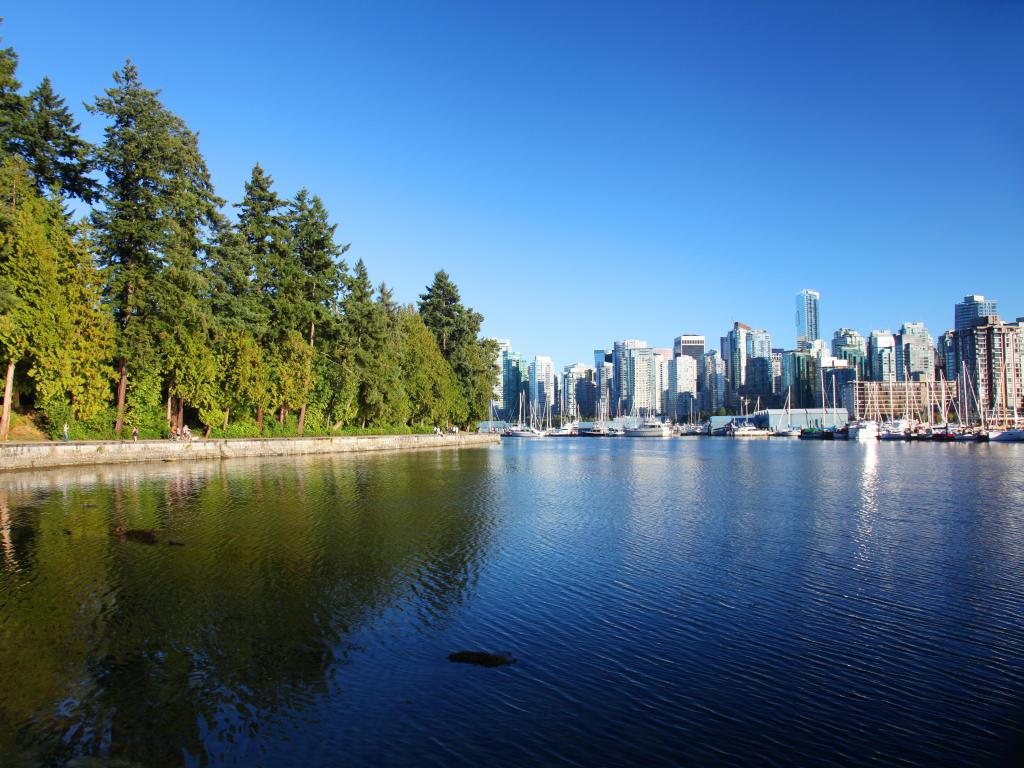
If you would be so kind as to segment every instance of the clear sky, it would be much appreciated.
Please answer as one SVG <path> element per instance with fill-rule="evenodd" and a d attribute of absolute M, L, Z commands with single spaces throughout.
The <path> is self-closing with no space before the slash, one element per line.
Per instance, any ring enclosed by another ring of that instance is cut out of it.
<path fill-rule="evenodd" d="M 487 3 L 93 2 L 19 3 L 4 10 L 3 36 L 21 55 L 20 79 L 31 87 L 46 73 L 81 117 L 87 138 L 98 139 L 101 128 L 80 107 L 111 84 L 111 73 L 131 56 L 148 86 L 163 89 L 164 102 L 198 132 L 220 196 L 236 203 L 253 164 L 260 161 L 288 197 L 303 185 L 324 198 L 354 259 L 363 257 L 374 280 L 391 283 L 399 300 L 413 302 L 439 267 L 451 273 L 467 303 L 485 315 L 484 333 L 509 338 L 524 355 L 551 354 L 558 366 L 591 358 L 593 349 L 626 337 L 666 347 L 679 332 L 704 333 L 713 347 L 735 319 L 771 331 L 775 347 L 795 345 L 794 294 L 806 286 L 822 291 L 822 335 L 842 325 L 869 330 L 924 320 L 935 335 L 952 326 L 953 305 L 966 292 L 995 297 L 1004 318 L 1024 315 L 1024 3 L 990 0 L 901 2 Z"/>

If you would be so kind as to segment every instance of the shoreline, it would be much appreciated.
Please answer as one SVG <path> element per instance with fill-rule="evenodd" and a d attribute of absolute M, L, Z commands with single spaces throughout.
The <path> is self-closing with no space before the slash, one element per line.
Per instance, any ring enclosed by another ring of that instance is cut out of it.
<path fill-rule="evenodd" d="M 457 448 L 501 443 L 498 434 L 469 432 L 456 434 L 368 435 L 260 438 L 198 439 L 188 442 L 164 440 L 117 441 L 33 442 L 0 444 L 0 472 L 104 464 L 124 464 L 150 462 L 200 461 L 249 457 L 416 450 L 446 447 Z"/>

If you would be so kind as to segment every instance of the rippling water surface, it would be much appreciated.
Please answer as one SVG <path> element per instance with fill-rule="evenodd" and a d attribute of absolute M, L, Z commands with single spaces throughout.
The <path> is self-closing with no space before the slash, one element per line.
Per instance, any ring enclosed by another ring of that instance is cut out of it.
<path fill-rule="evenodd" d="M 521 765 L 745 764 L 980 765 L 1008 762 L 1024 741 L 1024 446 L 824 443 L 706 439 L 643 441 L 578 439 L 508 442 L 500 447 L 398 454 L 100 468 L 0 475 L 0 765 Z M 446 655 L 460 649 L 510 652 L 518 663 L 492 669 L 450 663 Z M 111 535 L 116 527 L 156 530 L 156 545 Z"/>

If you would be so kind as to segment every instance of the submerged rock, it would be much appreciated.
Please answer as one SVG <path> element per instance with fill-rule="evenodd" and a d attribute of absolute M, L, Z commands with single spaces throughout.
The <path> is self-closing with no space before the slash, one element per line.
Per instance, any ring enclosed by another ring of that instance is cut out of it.
<path fill-rule="evenodd" d="M 122 526 L 119 526 L 112 531 L 114 536 L 119 538 L 126 539 L 146 544 L 156 544 L 157 540 L 156 531 L 148 529 L 127 529 Z"/>
<path fill-rule="evenodd" d="M 173 540 L 169 540 L 166 542 L 168 546 L 182 547 L 186 546 L 184 542 Z"/>
<path fill-rule="evenodd" d="M 495 667 L 505 665 L 514 664 L 517 660 L 510 655 L 502 653 L 494 653 L 475 651 L 460 651 L 447 655 L 450 662 L 470 664 L 486 667 Z"/>

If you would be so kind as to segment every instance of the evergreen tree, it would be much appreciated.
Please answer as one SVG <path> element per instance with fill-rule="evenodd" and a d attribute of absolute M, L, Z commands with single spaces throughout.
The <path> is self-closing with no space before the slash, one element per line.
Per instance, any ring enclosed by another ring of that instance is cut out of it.
<path fill-rule="evenodd" d="M 398 358 L 393 343 L 389 342 L 389 324 L 387 314 L 380 302 L 374 300 L 374 292 L 364 262 L 360 259 L 348 281 L 348 289 L 342 303 L 344 330 L 344 343 L 347 350 L 346 369 L 351 378 L 355 401 L 356 418 L 360 427 L 397 425 L 405 422 L 408 417 L 408 406 L 402 388 Z"/>
<path fill-rule="evenodd" d="M 469 419 L 488 418 L 489 403 L 494 382 L 493 360 L 498 351 L 493 341 L 478 339 L 483 316 L 462 305 L 458 290 L 445 271 L 438 271 L 425 293 L 420 296 L 418 307 L 425 323 L 434 335 L 442 354 L 451 365 L 459 381 L 467 405 Z"/>
<path fill-rule="evenodd" d="M 78 136 L 80 125 L 75 121 L 62 98 L 54 92 L 49 78 L 44 78 L 38 87 L 29 94 L 19 136 L 19 151 L 29 164 L 30 169 L 40 192 L 78 198 L 88 203 L 94 202 L 98 194 L 98 184 L 90 176 L 92 147 Z"/>
<path fill-rule="evenodd" d="M 217 200 L 196 137 L 181 120 L 162 105 L 157 92 L 143 88 L 136 67 L 129 61 L 114 77 L 114 86 L 87 109 L 110 120 L 102 145 L 96 151 L 96 163 L 106 179 L 93 219 L 107 280 L 107 298 L 112 306 L 118 329 L 117 350 L 118 384 L 116 392 L 117 415 L 114 432 L 120 433 L 123 423 L 130 366 L 143 375 L 152 370 L 161 320 L 172 324 L 178 310 L 174 300 L 161 296 L 161 274 L 170 259 L 184 263 L 198 259 L 204 237 L 215 224 Z"/>
<path fill-rule="evenodd" d="M 292 249 L 301 271 L 299 290 L 297 296 L 304 332 L 308 326 L 308 342 L 311 349 L 315 348 L 317 328 L 321 327 L 333 317 L 332 312 L 348 268 L 342 258 L 349 245 L 339 246 L 335 240 L 336 225 L 330 224 L 328 213 L 319 197 L 309 195 L 307 190 L 301 189 L 292 202 L 290 212 Z M 297 432 L 303 433 L 307 403 L 301 403 Z"/>
<path fill-rule="evenodd" d="M 273 180 L 258 163 L 252 170 L 250 180 L 246 183 L 243 201 L 235 206 L 239 209 L 238 230 L 242 244 L 247 251 L 240 251 L 236 268 L 250 285 L 240 303 L 263 321 L 255 329 L 257 342 L 263 351 L 268 368 L 274 375 L 264 379 L 270 389 L 257 396 L 257 422 L 262 429 L 264 409 L 276 405 L 280 406 L 279 417 L 283 419 L 284 406 L 279 399 L 281 378 L 279 367 L 287 334 L 298 322 L 294 299 L 300 281 L 292 247 L 288 212 L 284 202 L 273 189 Z M 260 311 L 251 305 L 254 301 L 263 306 Z"/>
<path fill-rule="evenodd" d="M 424 323 L 422 317 L 411 307 L 398 310 L 397 321 L 399 332 L 401 376 L 409 399 L 410 417 L 414 424 L 446 425 L 450 423 L 464 423 L 468 416 L 466 404 L 455 375 L 448 363 L 441 354 L 433 335 Z"/>
<path fill-rule="evenodd" d="M 16 154 L 18 150 L 18 139 L 21 135 L 22 125 L 27 108 L 26 101 L 20 92 L 21 85 L 16 76 L 18 57 L 12 47 L 0 49 L 0 149 L 10 154 Z"/>
<path fill-rule="evenodd" d="M 36 403 L 53 422 L 55 412 L 62 417 L 92 418 L 102 407 L 108 395 L 109 371 L 105 366 L 112 349 L 112 322 L 100 302 L 98 279 L 84 237 L 75 237 L 57 203 L 37 195 L 23 160 L 7 159 L 0 168 L 0 185 L 5 203 L 0 212 L 0 274 L 5 288 L 4 311 L 0 321 L 0 342 L 7 366 L 3 414 L 0 418 L 0 439 L 7 438 L 15 367 L 22 360 L 29 363 L 27 374 L 34 383 Z"/>

